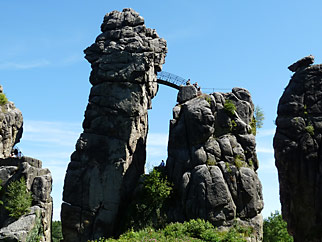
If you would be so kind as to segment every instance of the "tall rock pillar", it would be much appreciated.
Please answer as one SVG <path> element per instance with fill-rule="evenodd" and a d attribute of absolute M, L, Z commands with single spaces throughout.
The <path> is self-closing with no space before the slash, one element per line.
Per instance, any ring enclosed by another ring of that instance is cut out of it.
<path fill-rule="evenodd" d="M 157 93 L 156 73 L 161 70 L 167 50 L 165 40 L 160 38 L 154 30 L 145 27 L 143 18 L 137 13 L 131 9 L 125 9 L 121 12 L 114 11 L 106 15 L 101 26 L 102 33 L 97 37 L 95 43 L 85 50 L 85 58 L 91 63 L 92 71 L 90 77 L 90 81 L 93 86 L 90 91 L 89 102 L 85 112 L 85 118 L 83 124 L 84 130 L 77 142 L 75 151 L 71 156 L 65 179 L 61 217 L 63 229 L 64 242 L 85 241 L 103 236 L 108 237 L 115 233 L 117 223 L 123 208 L 127 206 L 130 197 L 140 175 L 144 173 L 144 168 L 146 157 L 146 140 L 148 128 L 148 120 L 147 111 L 151 106 L 151 100 Z"/>
<path fill-rule="evenodd" d="M 274 138 L 275 162 L 278 169 L 280 188 L 280 196 L 283 218 L 288 222 L 288 231 L 293 235 L 295 242 L 318 242 L 322 241 L 322 65 L 311 65 L 314 61 L 313 56 L 308 56 L 300 60 L 289 67 L 291 71 L 295 72 L 279 101 L 278 110 L 278 116 L 276 120 L 276 133 Z"/>

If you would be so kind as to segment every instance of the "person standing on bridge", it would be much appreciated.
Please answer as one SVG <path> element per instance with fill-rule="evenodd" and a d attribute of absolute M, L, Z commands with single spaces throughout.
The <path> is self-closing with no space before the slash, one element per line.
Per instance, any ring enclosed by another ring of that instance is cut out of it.
<path fill-rule="evenodd" d="M 188 79 L 186 83 L 186 85 L 191 85 L 190 79 Z"/>

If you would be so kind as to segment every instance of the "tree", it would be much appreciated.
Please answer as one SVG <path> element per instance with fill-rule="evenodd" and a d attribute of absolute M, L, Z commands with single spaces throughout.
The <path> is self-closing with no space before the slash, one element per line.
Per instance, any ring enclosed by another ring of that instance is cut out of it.
<path fill-rule="evenodd" d="M 61 221 L 53 221 L 52 224 L 52 241 L 54 242 L 58 242 L 63 239 L 62 232 Z"/>
<path fill-rule="evenodd" d="M 151 226 L 156 228 L 163 227 L 166 222 L 166 215 L 164 209 L 169 198 L 172 190 L 172 186 L 162 171 L 164 167 L 157 167 L 152 170 L 149 174 L 143 175 L 141 185 L 141 189 L 136 197 L 130 206 L 127 215 L 126 229 L 133 228 L 137 230 L 140 229 Z"/>
<path fill-rule="evenodd" d="M 287 228 L 287 224 L 277 210 L 275 213 L 271 213 L 271 216 L 266 219 L 264 219 L 263 232 L 263 242 L 293 242 L 293 238 L 288 234 Z"/>
<path fill-rule="evenodd" d="M 256 122 L 256 128 L 262 128 L 264 119 L 264 113 L 260 107 L 258 106 L 256 106 L 254 111 L 254 115 Z"/>
<path fill-rule="evenodd" d="M 31 194 L 27 189 L 26 182 L 24 177 L 20 178 L 22 179 L 16 181 L 12 181 L 8 186 L 8 188 L 6 194 L 6 199 L 5 197 L 6 204 L 5 208 L 9 211 L 9 216 L 13 217 L 17 219 L 23 215 L 29 212 L 30 212 L 30 208 L 32 204 L 32 198 Z"/>
<path fill-rule="evenodd" d="M 251 128 L 251 133 L 254 135 L 256 135 L 257 131 L 257 129 L 262 128 L 264 119 L 264 114 L 262 110 L 259 106 L 256 106 L 254 111 L 254 115 L 250 124 Z"/>

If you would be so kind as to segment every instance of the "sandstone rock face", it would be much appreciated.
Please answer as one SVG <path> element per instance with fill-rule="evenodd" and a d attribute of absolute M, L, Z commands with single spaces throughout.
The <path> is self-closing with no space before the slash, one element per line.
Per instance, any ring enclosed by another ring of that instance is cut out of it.
<path fill-rule="evenodd" d="M 22 135 L 23 123 L 23 118 L 20 110 L 16 108 L 13 102 L 8 101 L 6 104 L 0 105 L 0 158 L 5 158 L 9 157 L 11 152 L 14 145 L 19 142 Z M 3 95 L 3 89 L 0 85 L 0 95 Z"/>
<path fill-rule="evenodd" d="M 280 186 L 280 198 L 282 206 L 282 213 L 283 217 L 288 223 L 288 230 L 293 236 L 295 241 L 321 241 L 322 237 L 322 158 L 321 154 L 322 144 L 322 65 L 312 65 L 314 58 L 309 56 L 295 63 L 302 63 L 299 68 L 292 69 L 296 71 L 292 77 L 279 102 L 278 109 L 278 116 L 276 120 L 277 129 L 274 139 L 275 159 L 278 170 Z"/>
<path fill-rule="evenodd" d="M 146 156 L 146 140 L 148 128 L 147 111 L 151 106 L 151 100 L 157 93 L 156 73 L 161 70 L 167 50 L 165 40 L 161 39 L 154 30 L 145 27 L 143 18 L 137 13 L 131 9 L 125 9 L 121 12 L 114 11 L 106 15 L 101 26 L 102 33 L 97 37 L 95 43 L 85 50 L 85 58 L 91 63 L 92 69 L 90 81 L 93 86 L 91 90 L 83 124 L 84 130 L 76 144 L 76 150 L 71 156 L 71 161 L 68 167 L 65 179 L 61 217 L 62 221 L 64 241 L 85 241 L 102 237 L 108 237 L 116 233 L 120 218 L 128 203 L 140 175 L 144 173 L 144 168 Z"/>
<path fill-rule="evenodd" d="M 38 241 L 30 238 L 39 238 L 39 241 L 46 242 L 51 242 L 51 229 L 52 209 L 53 203 L 50 195 L 52 186 L 52 179 L 50 171 L 47 169 L 42 168 L 42 162 L 33 158 L 25 157 L 21 158 L 14 158 L 0 159 L 0 178 L 2 182 L 3 192 L 5 192 L 10 182 L 18 180 L 22 177 L 25 178 L 27 185 L 27 189 L 31 192 L 33 201 L 32 202 L 32 206 L 29 213 L 16 220 L 8 216 L 8 212 L 1 205 L 0 212 L 0 241 L 15 241 L 19 242 L 32 241 Z"/>
<path fill-rule="evenodd" d="M 222 228 L 231 226 L 235 220 L 244 225 L 253 227 L 255 232 L 250 241 L 262 241 L 262 217 L 260 213 L 263 207 L 262 187 L 256 172 L 258 164 L 255 148 L 256 144 L 251 125 L 253 118 L 254 106 L 248 91 L 241 88 L 235 88 L 229 93 L 214 93 L 210 95 L 203 94 L 197 97 L 193 97 L 189 100 L 174 107 L 173 112 L 173 118 L 170 123 L 170 132 L 168 150 L 167 170 L 170 178 L 179 194 L 176 199 L 177 203 L 169 212 L 169 216 L 172 221 L 182 221 L 197 218 L 205 219 L 217 226 Z"/>

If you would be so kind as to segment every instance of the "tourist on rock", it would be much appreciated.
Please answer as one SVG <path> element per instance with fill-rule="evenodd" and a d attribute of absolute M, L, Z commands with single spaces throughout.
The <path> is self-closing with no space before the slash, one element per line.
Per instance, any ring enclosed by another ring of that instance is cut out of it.
<path fill-rule="evenodd" d="M 165 167 L 165 163 L 164 160 L 162 160 L 160 165 L 158 166 L 161 167 Z"/>

